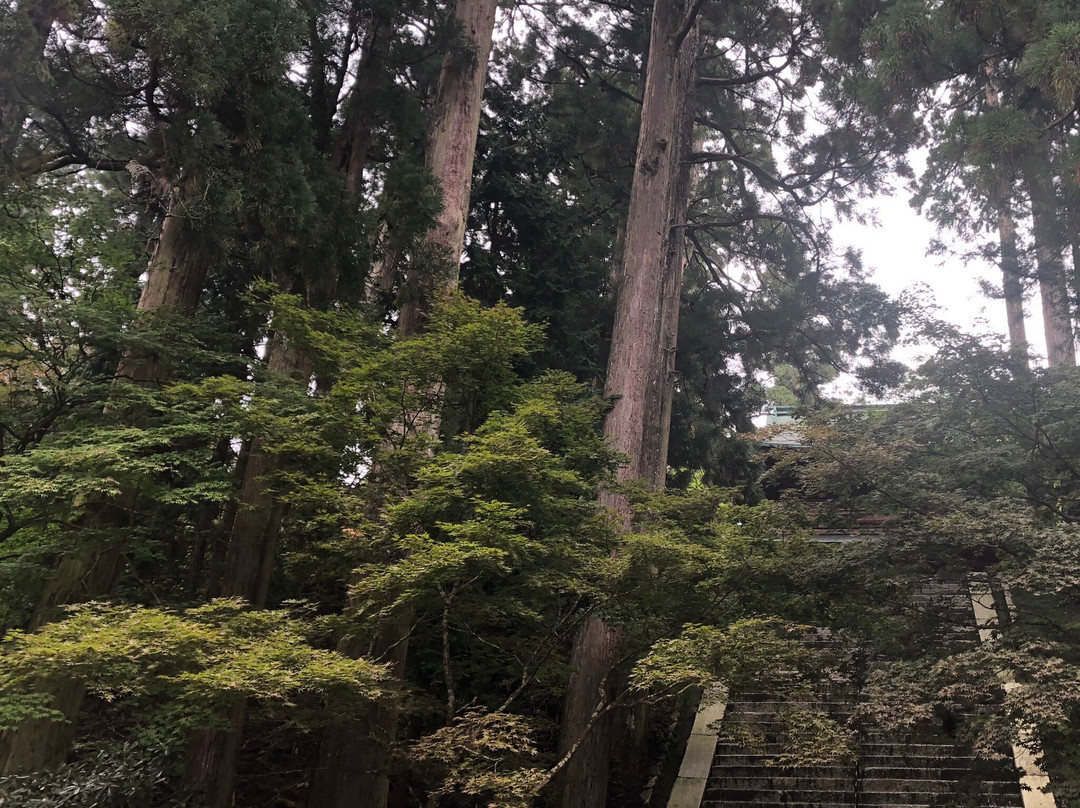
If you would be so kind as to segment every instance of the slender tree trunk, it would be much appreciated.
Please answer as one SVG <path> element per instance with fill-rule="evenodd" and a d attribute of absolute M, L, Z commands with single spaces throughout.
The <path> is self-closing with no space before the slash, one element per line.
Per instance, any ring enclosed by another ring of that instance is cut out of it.
<path fill-rule="evenodd" d="M 1075 223 L 1071 229 L 1070 249 L 1072 262 L 1073 276 L 1073 283 L 1075 290 L 1074 295 L 1079 312 L 1080 310 L 1080 233 L 1079 235 Z"/>
<path fill-rule="evenodd" d="M 694 174 L 689 163 L 681 162 L 672 193 L 670 216 L 672 231 L 665 256 L 661 310 L 662 326 L 660 347 L 662 362 L 655 365 L 656 384 L 660 386 L 662 394 L 649 400 L 644 418 L 641 467 L 646 479 L 658 490 L 665 487 L 673 401 L 676 379 L 676 357 L 682 284 L 687 258 L 685 228 Z M 677 132 L 679 147 L 685 155 L 692 149 L 697 151 L 693 139 L 693 104 L 687 103 L 682 115 L 681 130 Z"/>
<path fill-rule="evenodd" d="M 455 17 L 472 48 L 471 59 L 456 53 L 445 57 L 428 123 L 425 159 L 441 189 L 443 206 L 434 226 L 424 240 L 429 259 L 410 268 L 399 312 L 398 337 L 407 337 L 422 332 L 431 305 L 443 292 L 456 286 L 470 201 L 473 166 L 498 0 L 458 0 Z M 366 718 L 331 727 L 324 733 L 308 799 L 308 808 L 386 808 L 393 749 L 397 739 L 398 709 L 391 705 L 374 708 Z M 385 630 L 375 645 L 376 658 L 389 664 L 398 675 L 403 675 L 408 647 L 408 620 Z M 429 435 L 438 434 L 439 420 L 437 413 L 420 427 Z"/>
<path fill-rule="evenodd" d="M 1009 337 L 1012 350 L 1021 354 L 1026 358 L 1028 350 L 1023 303 L 1023 291 L 1018 259 L 1015 221 L 1008 208 L 1012 190 L 1007 180 L 1002 180 L 993 192 L 993 202 L 998 210 L 998 223 L 1000 252 L 999 261 L 1003 279 L 1003 297 L 1005 302 Z M 989 106 L 999 108 L 1001 104 L 999 88 L 994 79 L 994 63 L 988 62 L 984 69 L 987 77 L 985 96 Z"/>
<path fill-rule="evenodd" d="M 672 380 L 679 297 L 684 259 L 682 240 L 690 177 L 686 160 L 692 141 L 691 94 L 694 86 L 698 28 L 692 16 L 700 4 L 678 0 L 658 0 L 654 5 L 634 177 L 632 185 L 605 393 L 614 403 L 605 421 L 605 432 L 612 446 L 629 457 L 629 463 L 620 470 L 620 479 L 643 479 L 658 487 L 666 469 L 666 440 L 660 435 L 665 417 L 670 418 L 669 390 Z M 620 632 L 593 617 L 584 624 L 573 646 L 574 674 L 570 680 L 560 733 L 560 752 L 570 750 L 584 732 L 588 718 L 605 695 L 597 683 L 609 681 Z M 602 808 L 606 800 L 611 742 L 611 722 L 598 722 L 558 778 L 560 805 L 564 808 Z M 631 519 L 626 497 L 608 492 L 600 500 L 614 510 L 627 530 Z"/>
<path fill-rule="evenodd" d="M 272 574 L 282 519 L 282 504 L 268 484 L 268 479 L 279 467 L 278 457 L 266 452 L 261 438 L 254 438 L 252 443 L 228 544 L 220 593 L 222 597 L 241 597 L 257 607 L 265 606 Z M 246 708 L 245 701 L 239 701 L 231 708 L 228 728 L 202 730 L 195 733 L 185 750 L 185 782 L 201 792 L 208 808 L 226 808 L 231 805 Z M 280 335 L 274 335 L 269 348 L 268 362 L 271 373 L 287 375 L 298 381 L 306 381 L 312 373 L 313 361 L 307 352 L 293 345 Z"/>
<path fill-rule="evenodd" d="M 1068 276 L 1070 291 L 1070 303 L 1080 320 L 1080 190 L 1073 179 L 1070 183 L 1069 202 L 1064 206 L 1068 216 L 1067 234 L 1064 240 L 1069 252 L 1071 271 Z"/>
<path fill-rule="evenodd" d="M 1062 253 L 1061 224 L 1049 159 L 1045 157 L 1029 170 L 1025 178 L 1032 209 L 1037 275 L 1043 312 L 1043 320 L 1049 366 L 1076 366 L 1075 348 L 1067 284 Z"/>
<path fill-rule="evenodd" d="M 137 307 L 144 313 L 172 313 L 189 316 L 193 313 L 205 278 L 207 263 L 200 239 L 185 224 L 179 199 L 173 197 L 149 266 L 148 275 Z M 63 681 L 51 688 L 55 694 L 54 707 L 67 716 L 68 722 L 33 721 L 0 736 L 0 772 L 7 774 L 24 773 L 58 765 L 65 759 L 84 694 L 82 686 L 72 681 Z M 114 538 L 102 545 L 89 548 L 61 560 L 55 573 L 47 583 L 31 622 L 31 629 L 39 628 L 57 617 L 62 606 L 97 599 L 111 593 L 121 564 L 123 546 Z M 114 531 L 130 524 L 136 496 L 128 490 L 112 500 L 94 501 L 84 504 L 78 528 L 91 534 L 95 531 Z M 169 377 L 170 368 L 161 356 L 130 351 L 122 358 L 117 369 L 116 378 L 140 384 L 160 383 Z"/>
<path fill-rule="evenodd" d="M 344 175 L 348 189 L 354 194 L 363 190 L 363 175 L 371 145 L 377 107 L 375 98 L 384 80 L 392 33 L 392 21 L 383 15 L 376 15 L 367 34 L 355 82 L 346 108 L 344 126 L 334 146 L 331 167 Z"/>
<path fill-rule="evenodd" d="M 1018 259 L 1016 229 L 1015 222 L 1010 213 L 1002 212 L 998 218 L 1000 253 L 1000 263 L 1003 279 L 1003 294 L 1005 303 L 1010 344 L 1012 349 L 1026 355 L 1028 348 L 1027 344 L 1022 285 Z"/>

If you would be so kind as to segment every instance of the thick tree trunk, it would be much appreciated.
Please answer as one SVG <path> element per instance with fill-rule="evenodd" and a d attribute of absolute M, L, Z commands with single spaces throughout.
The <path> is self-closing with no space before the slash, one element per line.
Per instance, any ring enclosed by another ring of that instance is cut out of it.
<path fill-rule="evenodd" d="M 581 742 L 557 780 L 558 804 L 564 808 L 604 808 L 607 798 L 614 716 L 609 712 L 588 726 L 593 714 L 616 696 L 616 684 L 613 680 L 613 666 L 621 638 L 621 631 L 598 618 L 589 618 L 575 636 L 571 659 L 574 672 L 569 684 L 561 721 L 559 758 Z"/>
<path fill-rule="evenodd" d="M 42 689 L 53 696 L 52 706 L 66 716 L 67 722 L 56 722 L 44 719 L 36 719 L 20 725 L 18 729 L 0 734 L 0 775 L 19 775 L 54 767 L 64 762 L 74 734 L 75 722 L 84 699 L 85 689 L 81 682 L 72 678 L 43 685 Z"/>
<path fill-rule="evenodd" d="M 398 337 L 407 337 L 422 332 L 431 305 L 443 292 L 456 286 L 470 201 L 473 166 L 498 0 L 458 0 L 455 16 L 472 50 L 472 55 L 451 54 L 445 57 L 429 119 L 424 159 L 441 188 L 443 206 L 434 226 L 425 239 L 429 259 L 410 268 L 399 311 Z M 390 705 L 374 708 L 366 719 L 333 726 L 324 733 L 307 803 L 310 808 L 383 808 L 387 805 L 392 752 L 397 739 L 398 709 Z M 399 676 L 404 673 L 408 645 L 408 629 L 403 624 L 386 630 L 376 644 L 376 658 L 388 663 Z M 439 420 L 437 413 L 420 427 L 429 435 L 438 434 Z M 393 272 L 393 266 L 381 268 L 377 283 L 385 285 L 385 272 Z"/>
<path fill-rule="evenodd" d="M 999 261 L 1003 279 L 1003 296 L 1006 308 L 1007 323 L 1011 349 L 1025 357 L 1025 366 L 1028 350 L 1023 302 L 1023 289 L 1019 267 L 1015 221 L 1009 211 L 1009 200 L 1013 190 L 1004 178 L 993 191 L 992 199 L 999 212 L 998 217 L 999 243 L 1000 250 Z M 1001 105 L 1000 90 L 994 79 L 994 63 L 987 63 L 985 70 L 987 78 L 985 97 L 989 106 L 997 108 Z"/>
<path fill-rule="evenodd" d="M 1072 321 L 1064 263 L 1059 212 L 1049 160 L 1045 158 L 1030 170 L 1025 178 L 1028 194 L 1031 201 L 1036 258 L 1036 267 L 1043 312 L 1043 320 L 1049 366 L 1076 366 Z"/>
<path fill-rule="evenodd" d="M 698 28 L 692 17 L 699 4 L 684 1 L 658 0 L 654 6 L 639 135 L 621 270 L 618 276 L 616 309 L 605 391 L 614 404 L 605 421 L 605 432 L 612 446 L 629 457 L 629 463 L 620 470 L 620 479 L 643 479 L 655 486 L 661 485 L 666 468 L 666 440 L 661 434 L 664 420 L 670 418 L 670 394 L 684 253 L 681 245 L 690 179 L 687 157 L 692 141 L 691 93 L 694 86 Z M 586 730 L 588 718 L 606 696 L 598 682 L 609 682 L 619 631 L 592 617 L 582 626 L 573 650 L 574 672 L 570 682 L 560 732 L 560 752 L 570 750 Z M 611 722 L 601 721 L 593 727 L 557 781 L 562 808 L 602 808 L 606 800 L 611 742 Z M 629 504 L 624 496 L 608 493 L 601 498 L 629 529 Z"/>
<path fill-rule="evenodd" d="M 188 226 L 182 212 L 184 203 L 182 196 L 172 198 L 148 270 L 147 277 L 137 305 L 140 312 L 190 317 L 195 312 L 204 284 L 209 263 L 202 238 Z M 140 384 L 160 384 L 171 376 L 172 369 L 165 358 L 158 354 L 133 350 L 126 353 L 117 368 L 117 378 Z M 189 182 L 184 184 L 187 194 L 193 193 L 193 183 Z"/>
<path fill-rule="evenodd" d="M 324 732 L 307 802 L 309 808 L 351 806 L 367 808 L 386 805 L 389 797 L 391 768 L 399 716 L 399 710 L 392 704 L 373 704 L 365 717 L 331 726 Z M 384 632 L 374 649 L 362 649 L 343 642 L 340 651 L 355 657 L 367 651 L 371 657 L 389 665 L 393 675 L 403 677 L 408 648 L 408 626 L 402 624 Z"/>
<path fill-rule="evenodd" d="M 685 160 L 692 136 L 688 107 L 694 80 L 696 33 L 691 30 L 677 47 L 675 37 L 686 13 L 687 2 L 659 2 L 655 4 L 634 178 L 627 221 L 623 265 L 618 279 L 616 311 L 604 394 L 614 402 L 605 422 L 605 430 L 614 448 L 630 457 L 620 474 L 622 479 L 644 479 L 655 483 L 660 473 L 661 420 L 674 350 L 683 254 L 681 225 L 685 215 L 690 173 Z M 626 523 L 629 511 L 624 498 L 608 495 L 603 503 L 612 506 Z"/>
<path fill-rule="evenodd" d="M 455 17 L 472 48 L 474 56 L 470 58 L 459 54 L 449 54 L 444 61 L 428 123 L 425 159 L 442 192 L 442 209 L 425 241 L 430 260 L 410 268 L 405 297 L 400 308 L 398 331 L 403 336 L 419 333 L 431 304 L 443 291 L 457 286 L 470 202 L 473 166 L 498 0 L 458 0 Z"/>
<path fill-rule="evenodd" d="M 458 0 L 455 16 L 472 51 L 472 55 L 451 54 L 445 58 L 427 128 L 426 160 L 442 191 L 442 210 L 426 239 L 428 245 L 445 252 L 451 263 L 451 284 L 456 283 L 470 203 L 473 165 L 482 109 L 482 101 L 498 4 L 497 0 Z"/>
<path fill-rule="evenodd" d="M 180 201 L 174 198 L 164 221 L 138 305 L 140 312 L 171 313 L 189 316 L 194 312 L 207 270 L 207 263 L 198 237 L 192 235 L 179 213 Z M 77 682 L 56 683 L 54 706 L 68 718 L 69 723 L 34 721 L 0 737 L 0 772 L 7 774 L 23 773 L 57 765 L 64 761 L 83 699 L 83 689 Z M 116 539 L 62 559 L 45 589 L 31 622 L 31 628 L 36 629 L 56 618 L 62 606 L 97 599 L 111 592 L 121 565 L 122 547 Z M 135 503 L 133 492 L 125 492 L 113 500 L 87 502 L 79 519 L 80 528 L 88 532 L 121 528 L 130 522 Z M 168 378 L 170 369 L 160 356 L 128 352 L 118 364 L 116 378 L 142 384 L 159 383 Z"/>
<path fill-rule="evenodd" d="M 262 438 L 253 438 L 228 545 L 221 587 L 222 597 L 242 597 L 260 608 L 266 603 L 281 524 L 282 510 L 275 494 L 268 486 L 268 479 L 279 467 L 279 459 L 265 451 Z M 271 374 L 289 377 L 300 384 L 307 384 L 313 371 L 314 361 L 309 351 L 288 342 L 281 334 L 275 334 L 269 347 L 268 366 Z"/>
<path fill-rule="evenodd" d="M 1015 222 L 1009 213 L 1003 211 L 998 217 L 1000 253 L 999 259 L 1003 280 L 1003 293 L 1005 304 L 1010 345 L 1013 350 L 1025 354 L 1028 349 L 1027 344 L 1022 285 L 1018 259 L 1016 229 Z"/>
<path fill-rule="evenodd" d="M 176 213 L 181 203 L 174 199 L 166 216 L 148 268 L 147 280 L 141 292 L 138 308 L 139 312 L 190 316 L 194 313 L 207 271 L 207 262 L 199 239 L 191 234 L 182 217 Z M 32 621 L 32 628 L 38 628 L 55 617 L 60 606 L 94 599 L 110 593 L 119 568 L 121 549 L 115 542 L 80 555 L 66 557 L 61 561 L 56 573 L 46 585 L 41 601 Z M 172 369 L 161 355 L 130 350 L 121 358 L 116 371 L 116 379 L 140 384 L 160 383 L 168 379 Z M 131 492 L 126 492 L 113 501 L 98 501 L 87 503 L 80 521 L 81 527 L 91 530 L 121 527 L 130 522 L 135 502 Z"/>

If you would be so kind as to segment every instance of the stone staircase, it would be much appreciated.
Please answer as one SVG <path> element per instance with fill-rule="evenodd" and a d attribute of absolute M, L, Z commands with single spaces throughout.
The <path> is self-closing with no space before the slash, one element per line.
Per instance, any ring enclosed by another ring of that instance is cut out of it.
<path fill-rule="evenodd" d="M 959 744 L 948 726 L 921 727 L 904 735 L 860 724 L 856 717 L 861 699 L 858 680 L 874 662 L 868 659 L 846 679 L 832 676 L 827 688 L 796 704 L 777 701 L 776 696 L 765 692 L 740 694 L 728 701 L 699 808 L 842 808 L 848 806 L 872 806 L 876 808 L 1023 808 L 1018 772 L 1008 755 L 993 763 L 977 759 Z M 795 708 L 829 715 L 852 733 L 853 758 L 840 761 L 785 765 L 781 711 Z M 929 582 L 917 593 L 909 607 L 915 620 L 922 616 L 939 626 L 933 640 L 947 649 L 978 641 L 967 587 L 957 583 Z M 814 644 L 837 643 L 826 632 L 818 632 L 808 640 Z"/>

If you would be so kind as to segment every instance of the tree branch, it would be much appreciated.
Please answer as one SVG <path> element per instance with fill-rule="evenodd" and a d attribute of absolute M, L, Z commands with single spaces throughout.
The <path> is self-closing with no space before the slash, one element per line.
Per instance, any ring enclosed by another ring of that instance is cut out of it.
<path fill-rule="evenodd" d="M 695 25 L 700 11 L 704 4 L 704 0 L 693 0 L 684 18 L 676 32 L 673 38 L 676 51 L 680 48 L 683 42 Z M 670 0 L 660 0 L 663 2 L 670 2 Z"/>

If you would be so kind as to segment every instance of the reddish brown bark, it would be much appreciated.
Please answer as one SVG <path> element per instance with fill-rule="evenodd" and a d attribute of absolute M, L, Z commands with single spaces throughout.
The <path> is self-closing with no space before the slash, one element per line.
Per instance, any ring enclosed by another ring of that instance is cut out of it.
<path fill-rule="evenodd" d="M 657 2 L 655 6 L 634 178 L 627 220 L 623 263 L 618 277 L 616 310 L 605 392 L 614 404 L 605 421 L 605 430 L 614 448 L 628 456 L 630 462 L 620 472 L 621 479 L 644 479 L 655 483 L 660 472 L 661 417 L 674 355 L 674 340 L 678 322 L 678 300 L 682 266 L 682 229 L 677 226 L 685 216 L 690 175 L 685 159 L 692 135 L 687 109 L 693 84 L 696 37 L 692 30 L 676 48 L 673 38 L 689 4 Z M 607 495 L 603 502 L 615 509 L 626 523 L 629 509 L 623 497 Z"/>
<path fill-rule="evenodd" d="M 1056 196 L 1052 184 L 1052 175 L 1049 160 L 1044 158 L 1032 167 L 1025 179 L 1028 195 L 1031 202 L 1036 261 L 1036 270 L 1043 312 L 1043 320 L 1047 349 L 1047 357 L 1050 367 L 1076 366 L 1075 347 L 1070 306 L 1063 257 L 1063 245 L 1060 234 L 1060 219 Z"/>
<path fill-rule="evenodd" d="M 453 269 L 451 281 L 456 281 L 470 202 L 473 166 L 482 108 L 482 101 L 498 3 L 494 0 L 458 0 L 455 16 L 472 51 L 472 55 L 450 54 L 445 59 L 427 129 L 426 163 L 430 166 L 442 192 L 442 210 L 426 239 L 427 243 L 447 253 Z"/>
<path fill-rule="evenodd" d="M 1015 221 L 1008 209 L 1008 201 L 1012 193 L 1006 181 L 1002 180 L 993 193 L 993 201 L 999 211 L 998 220 L 999 242 L 999 262 L 1003 278 L 1003 297 L 1005 302 L 1008 330 L 1011 348 L 1026 358 L 1028 350 L 1023 302 L 1023 292 L 1018 259 Z M 984 94 L 990 107 L 1000 107 L 1000 91 L 994 79 L 994 65 L 988 62 L 984 69 L 988 78 Z"/>
<path fill-rule="evenodd" d="M 1016 227 L 1011 215 L 1003 212 L 999 214 L 998 223 L 1000 252 L 999 259 L 1003 280 L 1003 294 L 1006 310 L 1008 331 L 1011 349 L 1026 355 L 1028 349 L 1023 299 L 1023 291 L 1018 261 Z"/>
<path fill-rule="evenodd" d="M 655 383 L 662 391 L 660 396 L 650 397 L 646 409 L 643 430 L 641 470 L 644 478 L 657 490 L 665 487 L 673 401 L 676 379 L 676 359 L 682 283 L 687 259 L 685 232 L 686 219 L 693 185 L 693 172 L 688 162 L 681 162 L 671 197 L 671 234 L 664 260 L 661 306 L 661 335 L 660 344 L 661 360 L 655 367 Z M 676 129 L 676 137 L 682 154 L 688 154 L 690 150 L 701 151 L 693 146 L 693 104 L 687 104 L 683 112 L 680 129 Z M 693 70 L 692 64 L 687 68 Z"/>
<path fill-rule="evenodd" d="M 457 285 L 470 201 L 473 168 L 483 99 L 498 0 L 458 0 L 455 17 L 474 54 L 471 58 L 461 54 L 450 54 L 445 58 L 428 122 L 425 159 L 442 192 L 442 210 L 424 241 L 431 260 L 410 268 L 406 292 L 399 314 L 398 331 L 402 337 L 420 332 L 427 309 L 441 293 Z"/>
<path fill-rule="evenodd" d="M 669 419 L 680 289 L 684 264 L 683 229 L 690 184 L 687 158 L 692 142 L 691 92 L 694 86 L 698 28 L 693 18 L 700 3 L 659 0 L 654 5 L 634 177 L 625 232 L 623 259 L 616 286 L 616 312 L 604 394 L 614 402 L 603 427 L 611 445 L 630 459 L 620 471 L 620 480 L 643 479 L 653 486 L 662 486 L 666 465 L 667 440 L 661 433 Z M 571 749 L 586 730 L 588 717 L 608 696 L 597 683 L 608 682 L 620 633 L 596 617 L 585 622 L 573 646 L 574 673 L 569 684 L 560 733 L 560 750 Z M 611 722 L 596 723 L 559 778 L 559 800 L 563 808 L 602 808 L 606 800 L 611 742 Z M 625 528 L 629 529 L 629 504 L 624 496 L 608 492 L 600 500 L 615 511 Z"/>
<path fill-rule="evenodd" d="M 561 722 L 559 755 L 565 755 L 578 742 L 578 747 L 557 779 L 559 804 L 564 808 L 602 808 L 606 803 L 609 778 L 613 714 L 609 712 L 598 719 L 589 727 L 590 719 L 616 696 L 612 669 L 622 632 L 598 618 L 589 618 L 576 635 L 571 656 L 574 674 L 569 684 Z"/>
<path fill-rule="evenodd" d="M 204 284 L 209 262 L 205 253 L 205 241 L 188 225 L 184 210 L 184 193 L 172 197 L 148 268 L 147 279 L 143 287 L 138 304 L 139 312 L 189 317 L 195 312 Z M 117 378 L 140 384 L 162 383 L 169 378 L 172 370 L 165 357 L 149 351 L 131 350 L 126 353 L 117 368 Z M 188 181 L 183 185 L 187 194 L 194 193 L 194 182 Z"/>

